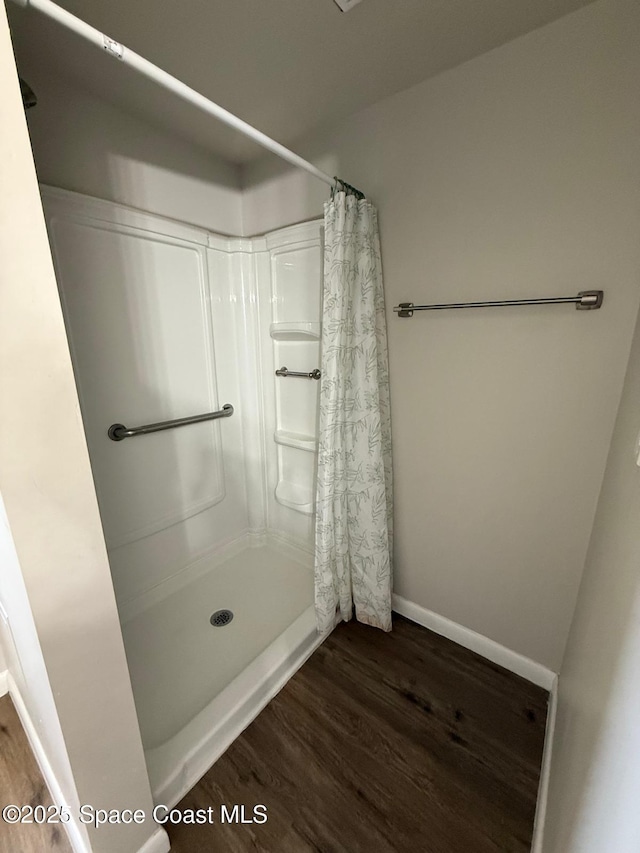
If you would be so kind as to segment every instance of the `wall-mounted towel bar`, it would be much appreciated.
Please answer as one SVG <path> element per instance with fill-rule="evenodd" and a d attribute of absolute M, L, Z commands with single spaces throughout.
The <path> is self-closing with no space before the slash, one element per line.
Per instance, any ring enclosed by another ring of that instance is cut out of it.
<path fill-rule="evenodd" d="M 108 431 L 109 438 L 114 441 L 120 441 L 128 437 L 132 437 L 169 429 L 200 422 L 222 418 L 229 417 L 234 413 L 234 407 L 230 404 L 224 404 L 221 410 L 188 417 L 131 428 L 128 428 L 121 424 L 115 424 L 111 425 Z"/>
<path fill-rule="evenodd" d="M 412 317 L 414 311 L 448 309 L 490 307 L 498 307 L 516 305 L 532 305 L 574 303 L 577 310 L 591 310 L 600 308 L 603 301 L 603 290 L 593 290 L 591 291 L 583 291 L 574 297 L 566 297 L 489 301 L 423 305 L 415 305 L 411 303 L 401 303 L 392 309 L 397 312 L 399 317 Z"/>
<path fill-rule="evenodd" d="M 285 377 L 289 376 L 294 377 L 299 377 L 318 380 L 321 378 L 321 372 L 318 368 L 310 372 L 300 372 L 290 371 L 287 367 L 283 367 L 275 371 L 275 375 Z"/>

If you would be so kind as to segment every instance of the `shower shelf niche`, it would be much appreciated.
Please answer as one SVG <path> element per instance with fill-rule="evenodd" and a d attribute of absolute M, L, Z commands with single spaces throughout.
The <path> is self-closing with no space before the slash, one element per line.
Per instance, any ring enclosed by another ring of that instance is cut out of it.
<path fill-rule="evenodd" d="M 275 322 L 270 325 L 270 335 L 273 340 L 280 341 L 301 341 L 320 340 L 321 324 L 313 322 Z"/>
<path fill-rule="evenodd" d="M 283 445 L 310 452 L 316 452 L 317 448 L 317 441 L 316 437 L 309 435 L 282 430 L 276 430 L 274 434 L 274 439 L 277 444 Z"/>
<path fill-rule="evenodd" d="M 258 258 L 257 265 L 263 377 L 270 379 L 264 382 L 265 406 L 265 424 L 272 439 L 267 446 L 267 470 L 269 517 L 276 528 L 295 532 L 308 543 L 307 547 L 312 550 L 318 442 L 317 428 L 320 382 L 284 378 L 275 374 L 282 365 L 287 365 L 290 371 L 303 374 L 319 368 L 322 324 L 322 223 L 316 221 L 291 227 L 269 237 L 264 255 Z"/>
<path fill-rule="evenodd" d="M 314 511 L 313 493 L 308 488 L 285 481 L 280 480 L 276 486 L 275 495 L 277 501 L 284 506 L 297 511 L 306 515 L 312 515 Z"/>

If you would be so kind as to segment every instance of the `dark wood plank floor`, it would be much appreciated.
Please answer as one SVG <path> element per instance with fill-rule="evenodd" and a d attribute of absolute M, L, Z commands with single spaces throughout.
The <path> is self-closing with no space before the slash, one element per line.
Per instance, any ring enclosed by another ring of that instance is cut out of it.
<path fill-rule="evenodd" d="M 9 804 L 23 806 L 51 805 L 52 801 L 18 716 L 9 695 L 0 697 L 0 809 Z M 71 848 L 64 828 L 58 824 L 7 824 L 0 817 L 0 853 L 41 853 L 46 850 L 58 853 L 71 853 Z"/>
<path fill-rule="evenodd" d="M 386 853 L 401 851 L 440 853 L 527 853 L 530 849 L 549 695 L 543 690 L 443 638 L 400 617 L 394 617 L 394 631 L 389 634 L 355 623 L 341 624 L 262 713 L 179 804 L 181 810 L 244 804 L 247 817 L 257 803 L 267 805 L 268 821 L 263 824 L 179 824 L 168 828 L 174 853 L 267 851 L 273 853 Z"/>

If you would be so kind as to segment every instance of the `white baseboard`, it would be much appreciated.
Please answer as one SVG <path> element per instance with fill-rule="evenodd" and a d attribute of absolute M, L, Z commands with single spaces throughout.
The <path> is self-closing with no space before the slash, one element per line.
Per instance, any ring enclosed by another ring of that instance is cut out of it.
<path fill-rule="evenodd" d="M 449 639 L 539 686 L 551 691 L 557 675 L 546 667 L 478 633 L 421 606 L 394 594 L 392 601 L 393 609 L 401 615 Z"/>
<path fill-rule="evenodd" d="M 553 745 L 555 732 L 558 700 L 558 678 L 556 677 L 551 688 L 547 717 L 545 739 L 534 826 L 532 849 L 532 853 L 542 853 L 543 845 L 543 838 L 548 798 Z"/>
<path fill-rule="evenodd" d="M 71 820 L 62 824 L 67 832 L 70 844 L 74 853 L 90 853 L 88 841 L 77 822 L 74 811 L 67 802 L 50 763 L 20 692 L 10 673 L 8 679 L 8 685 L 12 700 L 45 782 L 55 805 L 66 809 L 71 816 Z"/>
<path fill-rule="evenodd" d="M 9 692 L 8 675 L 8 670 L 3 670 L 5 671 L 0 672 L 0 696 L 4 696 L 5 694 Z"/>

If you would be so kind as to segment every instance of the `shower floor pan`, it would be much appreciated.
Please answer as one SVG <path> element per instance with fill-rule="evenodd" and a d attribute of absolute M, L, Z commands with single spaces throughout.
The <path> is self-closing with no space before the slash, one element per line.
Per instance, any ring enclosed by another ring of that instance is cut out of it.
<path fill-rule="evenodd" d="M 295 550 L 271 545 L 247 548 L 221 563 L 214 556 L 200 561 L 184 572 L 190 579 L 123 623 L 123 633 L 150 781 L 155 803 L 175 805 L 262 709 L 321 642 L 314 627 L 312 568 L 292 555 Z M 222 609 L 231 611 L 234 618 L 216 613 Z"/>

